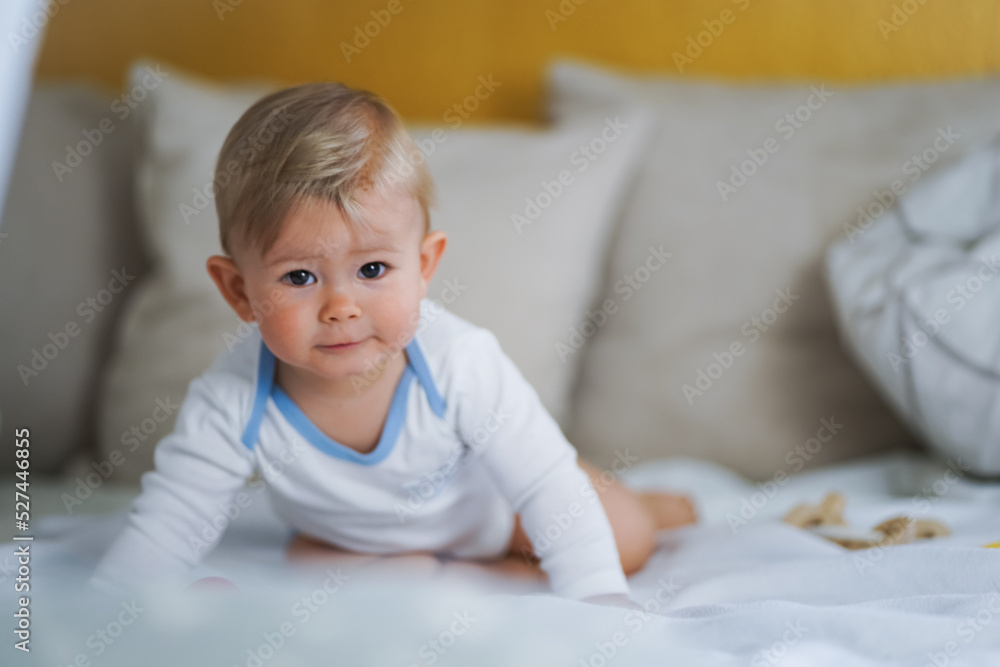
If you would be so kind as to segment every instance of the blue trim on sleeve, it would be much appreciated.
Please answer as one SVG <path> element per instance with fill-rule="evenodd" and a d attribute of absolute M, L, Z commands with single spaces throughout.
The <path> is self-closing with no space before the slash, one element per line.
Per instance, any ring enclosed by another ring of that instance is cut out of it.
<path fill-rule="evenodd" d="M 251 415 L 241 440 L 246 447 L 252 450 L 259 437 L 260 426 L 266 409 L 268 397 L 272 397 L 281 413 L 298 432 L 314 446 L 331 456 L 365 465 L 372 465 L 385 459 L 394 447 L 406 418 L 406 407 L 411 383 L 416 378 L 424 389 L 429 404 L 433 412 L 440 418 L 444 418 L 446 404 L 435 384 L 421 346 L 415 336 L 406 347 L 407 365 L 394 393 L 390 409 L 378 445 L 370 452 L 363 454 L 332 439 L 320 430 L 274 380 L 276 358 L 261 339 L 255 397 Z"/>

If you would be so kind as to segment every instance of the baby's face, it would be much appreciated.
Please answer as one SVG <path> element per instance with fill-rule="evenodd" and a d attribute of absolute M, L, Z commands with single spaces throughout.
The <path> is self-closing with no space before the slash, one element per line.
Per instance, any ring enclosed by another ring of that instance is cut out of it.
<path fill-rule="evenodd" d="M 430 242 L 444 233 L 438 231 L 423 238 L 423 220 L 419 203 L 411 194 L 398 190 L 386 198 L 371 192 L 361 196 L 373 233 L 353 229 L 334 204 L 314 198 L 291 211 L 276 242 L 262 258 L 259 252 L 243 251 L 236 257 L 253 312 L 263 339 L 270 350 L 295 373 L 306 373 L 312 381 L 332 380 L 330 386 L 341 389 L 350 376 L 366 375 L 373 378 L 413 338 L 421 304 L 444 244 Z"/>

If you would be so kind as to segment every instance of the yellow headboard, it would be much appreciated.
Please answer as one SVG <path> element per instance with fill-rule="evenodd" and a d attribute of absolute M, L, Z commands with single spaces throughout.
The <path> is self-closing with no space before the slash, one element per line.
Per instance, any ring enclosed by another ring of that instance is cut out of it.
<path fill-rule="evenodd" d="M 141 54 L 217 79 L 264 78 L 292 84 L 310 80 L 336 80 L 378 92 L 409 120 L 435 121 L 476 89 L 479 76 L 491 77 L 501 85 L 477 110 L 470 121 L 539 119 L 544 64 L 552 55 L 566 55 L 621 68 L 677 74 L 732 78 L 806 78 L 826 80 L 876 80 L 950 77 L 1000 71 L 1000 3 L 992 0 L 279 0 L 67 0 L 50 20 L 37 71 L 42 79 L 83 76 L 121 89 L 127 64 Z"/>

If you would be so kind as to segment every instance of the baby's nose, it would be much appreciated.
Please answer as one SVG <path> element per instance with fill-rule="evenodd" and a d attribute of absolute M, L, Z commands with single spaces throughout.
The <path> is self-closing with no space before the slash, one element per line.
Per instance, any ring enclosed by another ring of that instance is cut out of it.
<path fill-rule="evenodd" d="M 346 290 L 333 290 L 326 297 L 322 311 L 321 316 L 324 320 L 329 319 L 340 320 L 360 316 L 361 312 L 360 307 L 356 299 Z"/>

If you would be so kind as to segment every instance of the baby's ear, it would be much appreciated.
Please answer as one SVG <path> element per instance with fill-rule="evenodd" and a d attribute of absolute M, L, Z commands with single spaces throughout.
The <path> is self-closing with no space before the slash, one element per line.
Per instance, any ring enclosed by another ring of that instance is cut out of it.
<path fill-rule="evenodd" d="M 425 236 L 421 244 L 421 274 L 426 287 L 430 284 L 439 262 L 447 244 L 447 237 L 445 232 L 439 230 L 430 233 Z"/>
<path fill-rule="evenodd" d="M 206 269 L 224 298 L 242 320 L 246 322 L 251 322 L 255 320 L 249 298 L 246 294 L 244 280 L 238 267 L 231 258 L 220 255 L 214 255 L 209 257 L 206 263 Z"/>

